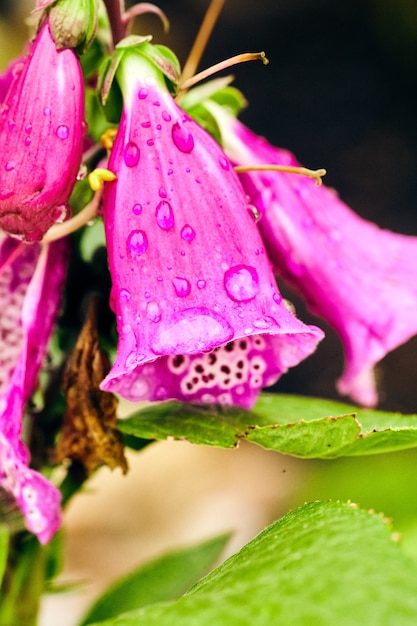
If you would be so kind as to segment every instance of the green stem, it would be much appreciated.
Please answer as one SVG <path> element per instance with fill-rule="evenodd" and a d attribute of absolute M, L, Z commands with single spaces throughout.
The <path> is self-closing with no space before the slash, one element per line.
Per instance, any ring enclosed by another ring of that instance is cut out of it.
<path fill-rule="evenodd" d="M 45 576 L 45 550 L 34 537 L 24 533 L 16 538 L 14 549 L 12 547 L 1 590 L 0 601 L 0 625 L 5 626 L 36 626 L 41 597 L 44 590 Z"/>

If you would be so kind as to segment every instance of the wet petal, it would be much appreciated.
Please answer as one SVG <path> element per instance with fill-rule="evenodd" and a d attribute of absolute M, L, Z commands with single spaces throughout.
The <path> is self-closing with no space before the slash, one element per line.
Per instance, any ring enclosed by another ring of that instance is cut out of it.
<path fill-rule="evenodd" d="M 3 102 L 0 117 L 0 228 L 9 234 L 27 241 L 40 240 L 52 224 L 65 220 L 68 213 L 67 203 L 76 179 L 81 160 L 83 137 L 83 80 L 79 62 L 73 50 L 56 50 L 47 21 L 37 36 L 22 66 L 15 66 L 13 79 Z"/>
<path fill-rule="evenodd" d="M 192 394 L 187 392 L 187 383 L 170 368 L 171 355 L 197 355 L 210 352 L 234 340 L 264 334 L 268 336 L 264 350 L 265 368 L 261 384 L 275 382 L 282 372 L 285 359 L 277 357 L 288 338 L 293 366 L 313 351 L 323 334 L 318 328 L 305 326 L 287 310 L 278 291 L 263 245 L 238 178 L 218 144 L 178 107 L 152 67 L 139 57 L 130 58 L 121 69 L 125 108 L 109 162 L 109 169 L 116 173 L 118 180 L 106 185 L 103 210 L 113 287 L 112 304 L 117 316 L 119 343 L 116 362 L 101 387 L 132 399 L 184 398 L 204 401 L 204 384 L 193 385 Z M 252 404 L 258 392 L 245 381 L 241 395 L 232 394 L 233 400 L 245 405 Z M 210 394 L 220 401 L 224 390 L 216 378 L 215 390 L 211 382 L 206 386 Z"/>

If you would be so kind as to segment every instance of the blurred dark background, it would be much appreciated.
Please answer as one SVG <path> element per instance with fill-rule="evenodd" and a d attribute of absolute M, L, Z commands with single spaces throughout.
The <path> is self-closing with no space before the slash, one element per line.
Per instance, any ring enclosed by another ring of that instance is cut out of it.
<path fill-rule="evenodd" d="M 239 52 L 264 50 L 271 63 L 267 66 L 251 63 L 234 68 L 235 85 L 245 93 L 250 105 L 240 118 L 256 132 L 267 136 L 272 143 L 291 150 L 304 165 L 327 168 L 326 184 L 337 189 L 341 197 L 360 215 L 394 231 L 417 235 L 417 98 L 415 86 L 417 70 L 417 5 L 415 0 L 351 0 L 347 4 L 331 0 L 259 0 L 255 2 L 228 0 L 201 63 L 201 69 Z M 337 337 L 320 322 L 328 335 L 316 354 L 284 377 L 276 387 L 281 391 L 337 398 L 333 383 L 342 371 L 342 352 Z M 387 356 L 378 368 L 381 396 L 380 408 L 417 413 L 417 337 Z M 165 35 L 157 17 L 150 16 L 137 20 L 135 30 L 143 34 L 152 33 L 155 41 L 172 47 L 183 65 L 208 4 L 208 0 L 160 0 L 157 4 L 167 15 L 171 24 L 170 34 Z M 0 1 L 0 62 L 18 53 L 25 31 L 21 16 L 27 16 L 35 2 L 4 1 Z M 319 323 L 306 313 L 301 302 L 293 297 L 299 315 L 304 321 Z"/>

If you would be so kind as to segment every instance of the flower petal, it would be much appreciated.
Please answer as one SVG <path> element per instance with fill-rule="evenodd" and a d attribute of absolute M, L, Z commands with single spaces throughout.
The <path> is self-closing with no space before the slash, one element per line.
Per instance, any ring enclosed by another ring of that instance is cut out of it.
<path fill-rule="evenodd" d="M 49 30 L 49 25 L 46 21 L 33 44 L 25 61 L 14 68 L 14 77 L 3 103 L 0 119 L 0 226 L 5 232 L 27 241 L 40 240 L 52 224 L 64 220 L 68 212 L 67 203 L 76 179 L 81 160 L 83 139 L 83 80 L 79 62 L 73 50 L 57 50 Z"/>
<path fill-rule="evenodd" d="M 278 291 L 265 251 L 237 175 L 217 143 L 179 108 L 163 84 L 156 79 L 147 61 L 134 59 L 132 64 L 126 62 L 123 70 L 129 81 L 124 87 L 125 106 L 118 133 L 109 161 L 109 168 L 117 174 L 117 181 L 107 184 L 104 197 L 103 212 L 112 278 L 112 305 L 116 313 L 120 340 L 115 364 L 101 388 L 120 393 L 129 399 L 160 399 L 168 397 L 203 399 L 204 386 L 193 387 L 192 395 L 180 389 L 185 385 L 172 370 L 169 356 L 176 355 L 201 355 L 237 339 L 262 334 L 268 335 L 265 373 L 261 382 L 276 380 L 283 371 L 283 364 L 276 357 L 286 337 L 296 364 L 314 350 L 323 333 L 318 328 L 305 326 L 287 310 Z M 247 387 L 249 402 L 255 401 L 251 389 Z M 219 383 L 217 400 L 224 390 Z M 213 394 L 212 383 L 206 385 Z"/>
<path fill-rule="evenodd" d="M 0 326 L 2 338 L 0 357 L 2 364 L 2 376 L 0 380 L 0 486 L 13 495 L 25 518 L 27 528 L 36 534 L 42 543 L 48 542 L 60 524 L 60 495 L 57 489 L 37 472 L 29 468 L 29 453 L 20 437 L 25 403 L 36 387 L 39 370 L 46 353 L 46 349 L 60 301 L 60 293 L 65 274 L 67 259 L 67 242 L 62 240 L 48 246 L 33 245 L 27 246 L 3 235 L 0 238 L 0 297 L 1 301 Z"/>
<path fill-rule="evenodd" d="M 241 180 L 252 201 L 263 215 L 259 225 L 265 245 L 277 273 L 303 296 L 312 312 L 325 319 L 336 329 L 344 345 L 346 361 L 344 372 L 337 385 L 340 392 L 366 406 L 377 404 L 373 366 L 390 351 L 406 341 L 417 332 L 417 238 L 383 230 L 356 215 L 342 202 L 334 191 L 324 186 L 316 187 L 312 181 L 296 175 L 270 172 L 249 172 L 241 175 Z M 272 163 L 286 165 L 300 165 L 289 152 L 275 148 L 255 135 L 236 120 L 229 120 L 227 131 L 225 125 L 226 152 L 236 164 Z"/>

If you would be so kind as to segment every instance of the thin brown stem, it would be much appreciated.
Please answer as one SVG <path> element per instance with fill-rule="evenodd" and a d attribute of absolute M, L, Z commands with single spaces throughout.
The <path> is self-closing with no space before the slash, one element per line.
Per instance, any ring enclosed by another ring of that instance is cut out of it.
<path fill-rule="evenodd" d="M 93 199 L 80 212 L 70 219 L 60 224 L 56 224 L 50 228 L 42 240 L 42 243 L 49 243 L 62 238 L 74 232 L 96 217 L 101 199 L 103 190 L 99 189 L 94 195 Z"/>
<path fill-rule="evenodd" d="M 216 64 L 180 83 L 179 88 L 179 94 L 186 91 L 198 83 L 214 74 L 238 64 L 250 61 L 261 60 L 265 66 L 269 61 L 266 57 L 264 52 L 258 52 L 256 53 L 242 53 L 220 62 Z"/>
<path fill-rule="evenodd" d="M 191 50 L 184 66 L 181 79 L 184 82 L 191 78 L 195 73 L 197 69 L 212 32 L 226 0 L 211 0 L 211 1 Z"/>

